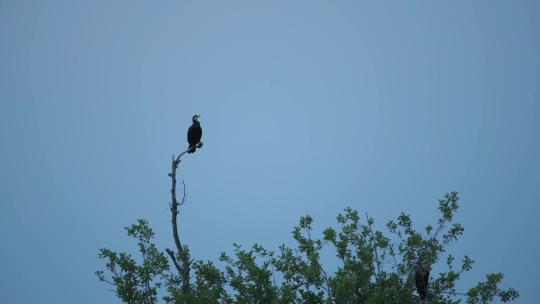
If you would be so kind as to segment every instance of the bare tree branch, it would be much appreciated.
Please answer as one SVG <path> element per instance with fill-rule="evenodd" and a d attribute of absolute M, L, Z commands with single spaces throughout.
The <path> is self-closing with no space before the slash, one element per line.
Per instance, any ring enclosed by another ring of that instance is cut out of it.
<path fill-rule="evenodd" d="M 182 273 L 182 269 L 180 265 L 179 265 L 174 253 L 175 252 L 168 248 L 166 250 L 167 253 L 170 257 L 179 273 Z"/>
<path fill-rule="evenodd" d="M 178 255 L 181 261 L 179 263 L 174 252 L 169 249 L 166 250 L 182 278 L 182 290 L 187 293 L 190 289 L 190 267 L 192 262 L 186 249 L 182 244 L 179 236 L 177 219 L 179 212 L 179 206 L 182 206 L 186 200 L 186 185 L 182 180 L 183 190 L 183 194 L 181 202 L 178 201 L 176 193 L 176 172 L 181 161 L 181 157 L 192 150 L 189 149 L 179 154 L 176 158 L 173 154 L 172 159 L 171 171 L 168 175 L 171 179 L 171 200 L 170 209 L 172 218 L 171 220 L 174 239 Z M 195 149 L 202 147 L 202 143 L 200 143 Z"/>
<path fill-rule="evenodd" d="M 173 154 L 172 161 L 172 166 L 171 173 L 168 174 L 171 178 L 171 206 L 172 222 L 173 236 L 178 252 L 182 252 L 183 250 L 182 245 L 179 238 L 177 224 L 177 216 L 179 212 L 178 209 L 179 204 L 177 200 L 176 193 L 176 171 L 181 161 L 181 156 L 188 152 L 187 150 L 182 153 L 175 159 Z"/>

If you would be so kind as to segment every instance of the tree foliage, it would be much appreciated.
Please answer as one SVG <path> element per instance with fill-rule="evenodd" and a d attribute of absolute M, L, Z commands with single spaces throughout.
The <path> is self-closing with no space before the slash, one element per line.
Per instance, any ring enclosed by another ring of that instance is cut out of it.
<path fill-rule="evenodd" d="M 497 299 L 503 302 L 515 300 L 520 294 L 512 288 L 502 289 L 501 284 L 504 274 L 498 273 L 487 274 L 486 280 L 472 287 L 466 292 L 458 292 L 456 284 L 464 274 L 472 269 L 473 261 L 469 256 L 462 257 L 459 262 L 446 250 L 464 233 L 464 228 L 453 220 L 459 207 L 457 192 L 451 192 L 439 201 L 440 218 L 432 225 L 425 227 L 423 232 L 416 230 L 409 214 L 402 213 L 394 220 L 387 221 L 385 232 L 376 229 L 373 219 L 366 214 L 361 217 L 358 211 L 348 208 L 337 216 L 337 227 L 330 227 L 324 230 L 320 238 L 313 237 L 313 219 L 309 216 L 303 216 L 292 232 L 295 243 L 294 248 L 282 244 L 277 251 L 268 250 L 258 244 L 246 249 L 236 243 L 232 254 L 221 253 L 219 266 L 210 261 L 193 261 L 189 259 L 189 251 L 186 245 L 177 260 L 188 260 L 193 274 L 189 281 L 189 288 L 182 288 L 184 277 L 170 268 L 165 253 L 158 249 L 152 241 L 154 233 L 145 220 L 141 220 L 126 229 L 129 236 L 137 239 L 140 258 L 136 259 L 128 253 L 120 253 L 102 248 L 99 257 L 105 261 L 105 270 L 95 272 L 99 279 L 111 285 L 112 289 L 124 303 L 139 304 L 157 303 L 161 300 L 167 303 L 376 303 L 421 303 L 414 286 L 414 271 L 419 259 L 426 261 L 432 268 L 445 269 L 431 274 L 426 303 L 439 304 L 470 303 L 489 303 Z M 321 261 L 322 250 L 332 250 L 337 260 L 337 270 L 328 272 Z"/>

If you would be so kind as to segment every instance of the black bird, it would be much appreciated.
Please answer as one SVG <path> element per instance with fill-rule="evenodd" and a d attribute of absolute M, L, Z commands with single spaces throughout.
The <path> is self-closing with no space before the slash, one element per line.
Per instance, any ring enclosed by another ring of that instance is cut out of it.
<path fill-rule="evenodd" d="M 421 262 L 422 261 L 418 261 L 415 271 L 415 282 L 416 288 L 421 300 L 421 303 L 425 303 L 425 301 L 427 293 L 429 281 L 429 268 L 426 264 Z"/>
<path fill-rule="evenodd" d="M 189 127 L 187 135 L 187 139 L 189 144 L 188 153 L 193 153 L 195 152 L 197 147 L 201 147 L 203 142 L 199 142 L 202 136 L 202 129 L 198 120 L 200 116 L 198 115 L 194 115 L 192 119 L 193 124 Z"/>

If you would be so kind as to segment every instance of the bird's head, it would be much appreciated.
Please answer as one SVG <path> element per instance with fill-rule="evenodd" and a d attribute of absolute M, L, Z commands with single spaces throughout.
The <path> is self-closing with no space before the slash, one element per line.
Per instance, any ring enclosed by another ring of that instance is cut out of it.
<path fill-rule="evenodd" d="M 200 116 L 199 115 L 195 115 L 192 117 L 192 121 L 194 122 L 198 121 L 198 120 Z"/>

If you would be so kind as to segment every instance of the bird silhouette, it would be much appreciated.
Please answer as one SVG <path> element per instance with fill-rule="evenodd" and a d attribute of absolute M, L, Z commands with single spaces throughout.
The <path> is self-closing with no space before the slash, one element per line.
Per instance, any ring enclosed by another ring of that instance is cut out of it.
<path fill-rule="evenodd" d="M 195 152 L 197 147 L 201 147 L 202 146 L 202 142 L 200 142 L 202 135 L 202 129 L 200 125 L 200 122 L 198 121 L 199 115 L 194 115 L 192 118 L 192 125 L 188 128 L 187 138 L 189 145 L 188 149 L 188 153 L 193 153 Z"/>
<path fill-rule="evenodd" d="M 425 303 L 426 299 L 429 281 L 429 266 L 424 263 L 423 261 L 419 260 L 416 266 L 415 273 L 415 284 L 416 288 L 421 300 L 421 303 Z"/>

